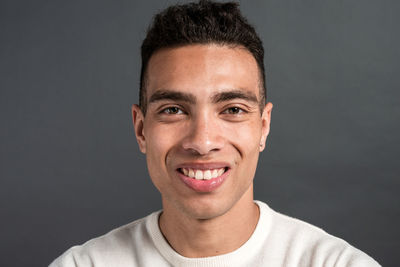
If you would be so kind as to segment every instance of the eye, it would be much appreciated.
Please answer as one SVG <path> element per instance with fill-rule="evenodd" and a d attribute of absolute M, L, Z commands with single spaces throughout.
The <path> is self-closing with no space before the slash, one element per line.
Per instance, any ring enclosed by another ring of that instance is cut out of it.
<path fill-rule="evenodd" d="M 244 113 L 245 111 L 242 109 L 238 107 L 230 107 L 223 111 L 224 114 L 232 114 L 232 115 Z"/>
<path fill-rule="evenodd" d="M 172 115 L 175 114 L 184 114 L 184 113 L 179 107 L 171 106 L 173 107 L 168 107 L 162 110 L 161 111 L 160 113 Z"/>

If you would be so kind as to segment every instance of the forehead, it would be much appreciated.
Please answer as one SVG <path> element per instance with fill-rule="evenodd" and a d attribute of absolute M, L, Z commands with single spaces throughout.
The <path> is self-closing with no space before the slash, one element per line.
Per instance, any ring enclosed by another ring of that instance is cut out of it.
<path fill-rule="evenodd" d="M 209 94 L 214 94 L 218 91 L 228 90 L 243 90 L 255 93 L 259 98 L 259 73 L 257 64 L 252 54 L 246 48 L 211 44 L 209 45 L 192 45 L 175 48 L 163 49 L 156 52 L 151 58 L 148 65 L 147 76 L 147 96 L 149 97 L 158 90 L 171 90 L 188 92 L 199 96 L 205 96 Z"/>

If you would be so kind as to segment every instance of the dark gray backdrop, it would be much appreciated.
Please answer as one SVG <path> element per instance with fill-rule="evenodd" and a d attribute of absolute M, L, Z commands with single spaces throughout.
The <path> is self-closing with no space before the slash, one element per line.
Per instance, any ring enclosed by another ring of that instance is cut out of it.
<path fill-rule="evenodd" d="M 97 1 L 93 0 L 51 1 L 2 1 L 0 5 L 0 165 L 0 252 L 0 266 L 45 266 L 68 248 L 143 216 L 160 208 L 160 197 L 148 178 L 144 158 L 138 151 L 131 123 L 130 106 L 138 101 L 137 93 L 140 62 L 139 48 L 152 15 L 174 1 Z M 370 254 L 385 266 L 396 266 L 399 244 L 399 167 L 398 162 L 400 128 L 399 57 L 399 1 L 345 0 L 261 1 L 242 1 L 242 11 L 256 27 L 266 46 L 266 63 L 269 100 L 274 103 L 271 132 L 266 152 L 262 153 L 255 183 L 257 199 L 263 200 L 275 209 L 317 225 Z"/>

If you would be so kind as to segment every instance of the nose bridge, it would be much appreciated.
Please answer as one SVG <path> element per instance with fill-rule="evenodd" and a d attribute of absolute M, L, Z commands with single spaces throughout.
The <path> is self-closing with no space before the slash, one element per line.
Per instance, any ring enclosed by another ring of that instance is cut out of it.
<path fill-rule="evenodd" d="M 220 137 L 220 133 L 217 121 L 217 119 L 211 111 L 205 109 L 200 112 L 196 113 L 191 119 L 191 124 L 188 128 L 188 134 L 185 140 L 183 145 L 184 149 L 194 151 L 199 154 L 203 155 L 208 153 L 211 151 L 220 149 L 222 146 L 222 141 Z"/>

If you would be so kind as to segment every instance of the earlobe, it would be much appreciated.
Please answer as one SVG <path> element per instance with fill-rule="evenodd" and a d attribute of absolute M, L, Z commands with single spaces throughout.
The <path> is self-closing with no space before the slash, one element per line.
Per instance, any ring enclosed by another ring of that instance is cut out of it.
<path fill-rule="evenodd" d="M 265 145 L 267 138 L 268 134 L 269 136 L 271 118 L 271 114 L 273 106 L 273 104 L 269 102 L 265 105 L 262 116 L 262 131 L 260 143 L 260 152 L 261 152 L 265 149 Z"/>
<path fill-rule="evenodd" d="M 140 151 L 145 154 L 146 152 L 146 141 L 144 133 L 144 116 L 142 111 L 138 105 L 134 104 L 131 109 L 133 123 L 135 134 L 138 144 Z"/>

